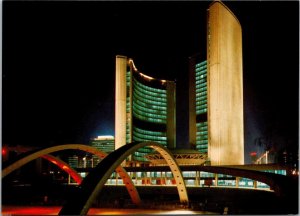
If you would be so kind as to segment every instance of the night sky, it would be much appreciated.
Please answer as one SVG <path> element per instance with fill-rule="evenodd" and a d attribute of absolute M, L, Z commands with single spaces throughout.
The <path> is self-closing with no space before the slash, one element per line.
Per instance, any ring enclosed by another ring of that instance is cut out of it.
<path fill-rule="evenodd" d="M 114 135 L 114 83 L 115 55 L 121 54 L 133 58 L 138 69 L 148 75 L 164 79 L 177 80 L 177 145 L 182 148 L 187 147 L 188 73 L 188 57 L 198 53 L 205 56 L 206 48 L 206 10 L 211 1 L 202 2 L 196 1 L 175 2 L 151 1 L 146 2 L 94 1 L 87 2 L 75 1 L 58 2 L 52 1 L 13 2 L 4 1 L 2 6 L 3 10 L 2 79 L 2 143 L 10 145 L 45 146 L 67 143 L 88 143 L 90 138 L 100 135 Z M 289 146 L 298 149 L 299 89 L 299 2 L 295 1 L 272 2 L 268 1 L 230 2 L 224 2 L 235 14 L 241 23 L 243 32 L 243 56 L 245 144 L 245 159 L 249 163 L 249 152 L 259 150 L 254 140 L 272 133 L 272 141 L 276 147 Z"/>

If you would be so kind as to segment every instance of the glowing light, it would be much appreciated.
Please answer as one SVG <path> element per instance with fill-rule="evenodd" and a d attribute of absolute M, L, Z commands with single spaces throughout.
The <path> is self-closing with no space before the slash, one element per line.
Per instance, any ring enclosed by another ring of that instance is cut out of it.
<path fill-rule="evenodd" d="M 98 137 L 93 140 L 110 140 L 114 139 L 114 136 L 110 135 L 103 135 L 101 136 L 96 136 Z"/>
<path fill-rule="evenodd" d="M 149 80 L 153 80 L 154 78 L 146 75 L 140 72 L 139 74 L 144 78 L 148 79 Z"/>
<path fill-rule="evenodd" d="M 164 210 L 142 209 L 111 209 L 95 208 L 91 208 L 88 213 L 88 215 L 135 215 L 150 214 L 179 215 L 184 215 L 182 214 L 189 215 L 198 214 L 200 213 L 196 211 L 184 210 L 178 210 L 168 211 Z M 61 208 L 60 206 L 28 206 L 23 207 L 11 206 L 3 206 L 1 214 L 6 215 L 57 215 L 59 212 Z M 207 212 L 205 213 L 212 214 L 212 212 L 211 212 Z"/>
<path fill-rule="evenodd" d="M 7 152 L 5 148 L 2 148 L 2 155 L 6 155 Z"/>
<path fill-rule="evenodd" d="M 62 168 L 62 169 L 66 170 L 70 169 L 68 167 L 64 165 Z"/>
<path fill-rule="evenodd" d="M 129 63 L 131 63 L 133 67 L 134 70 L 137 71 L 138 71 L 132 59 L 129 59 Z"/>
<path fill-rule="evenodd" d="M 57 162 L 53 160 L 51 160 L 52 163 L 57 164 Z"/>
<path fill-rule="evenodd" d="M 256 156 L 258 154 L 256 152 L 252 152 L 251 151 L 250 156 Z"/>

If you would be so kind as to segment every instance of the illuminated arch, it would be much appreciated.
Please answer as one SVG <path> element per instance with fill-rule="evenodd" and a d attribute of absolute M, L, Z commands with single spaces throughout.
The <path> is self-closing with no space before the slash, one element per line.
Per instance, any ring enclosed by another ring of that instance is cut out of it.
<path fill-rule="evenodd" d="M 66 172 L 79 184 L 82 182 L 82 177 L 71 167 L 66 163 L 58 158 L 48 154 L 44 155 L 41 157 L 49 161 L 57 166 Z"/>
<path fill-rule="evenodd" d="M 105 158 L 107 154 L 93 147 L 81 144 L 65 144 L 47 148 L 33 152 L 32 154 L 25 156 L 17 161 L 6 167 L 2 170 L 2 178 L 4 177 L 15 170 L 21 167 L 27 163 L 38 158 L 50 153 L 68 149 L 79 150 L 85 151 L 93 154 L 96 155 L 101 158 Z M 124 168 L 120 166 L 115 166 L 115 170 L 123 180 L 124 183 L 134 204 L 139 205 L 140 203 L 140 198 L 137 190 L 132 181 L 130 177 L 124 169 Z"/>
<path fill-rule="evenodd" d="M 85 178 L 77 191 L 76 190 L 77 194 L 74 196 L 64 205 L 59 214 L 62 215 L 86 215 L 93 202 L 114 170 L 120 164 L 131 154 L 140 148 L 147 146 L 152 148 L 159 152 L 164 158 L 167 162 L 171 170 L 176 181 L 178 191 L 180 199 L 180 202 L 188 204 L 188 196 L 184 181 L 179 167 L 177 163 L 168 149 L 157 143 L 151 142 L 132 142 L 134 143 L 127 144 L 119 148 L 111 153 L 100 162 Z"/>

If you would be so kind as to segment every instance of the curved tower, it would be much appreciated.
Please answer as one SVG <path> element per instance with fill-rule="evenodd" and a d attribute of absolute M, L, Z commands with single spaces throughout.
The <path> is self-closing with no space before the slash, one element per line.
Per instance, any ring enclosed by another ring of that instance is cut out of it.
<path fill-rule="evenodd" d="M 215 1 L 210 5 L 208 10 L 207 39 L 207 60 L 208 64 L 207 68 L 208 104 L 208 131 L 209 135 L 208 148 L 208 155 L 212 165 L 221 165 L 244 164 L 244 138 L 243 105 L 243 88 L 242 65 L 242 31 L 240 23 L 233 13 L 220 1 Z"/>
<path fill-rule="evenodd" d="M 189 141 L 191 146 L 195 149 L 203 153 L 207 153 L 211 165 L 239 165 L 244 164 L 244 133 L 243 110 L 243 88 L 242 65 L 242 31 L 241 26 L 238 20 L 230 10 L 220 1 L 215 1 L 209 5 L 207 12 L 207 49 L 206 56 L 207 60 L 201 59 L 199 54 L 194 56 L 190 57 L 189 80 Z"/>
<path fill-rule="evenodd" d="M 175 81 L 160 80 L 146 75 L 137 70 L 132 59 L 130 59 L 125 56 L 116 56 L 116 87 L 115 120 L 115 143 L 116 149 L 127 143 L 130 143 L 134 141 L 154 141 L 159 143 L 168 148 L 175 148 L 176 144 L 176 124 L 175 111 L 176 107 L 175 92 Z M 140 149 L 132 155 L 132 160 L 137 161 L 146 161 L 145 155 L 152 152 L 151 148 L 145 147 Z"/>

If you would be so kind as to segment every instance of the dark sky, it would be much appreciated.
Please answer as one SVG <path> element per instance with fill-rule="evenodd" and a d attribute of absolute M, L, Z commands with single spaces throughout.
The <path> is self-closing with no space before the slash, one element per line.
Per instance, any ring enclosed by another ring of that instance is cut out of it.
<path fill-rule="evenodd" d="M 4 144 L 42 146 L 66 143 L 88 143 L 89 138 L 99 135 L 114 134 L 114 67 L 115 55 L 121 54 L 131 57 L 139 70 L 151 76 L 166 79 L 177 79 L 177 105 L 178 147 L 185 147 L 187 142 L 187 89 L 188 57 L 197 53 L 205 54 L 206 9 L 211 1 L 201 2 L 197 1 L 173 2 L 154 1 L 144 2 L 110 2 L 92 1 L 88 2 L 72 1 L 61 2 L 49 1 L 15 2 L 3 1 L 3 31 L 2 108 L 2 139 Z M 272 2 L 268 1 L 230 2 L 224 2 L 236 15 L 242 25 L 243 33 L 244 96 L 245 132 L 245 149 L 247 161 L 249 151 L 257 151 L 258 146 L 254 145 L 256 138 L 272 133 L 277 146 L 287 145 L 298 146 L 299 80 L 299 2 L 295 1 Z"/>

